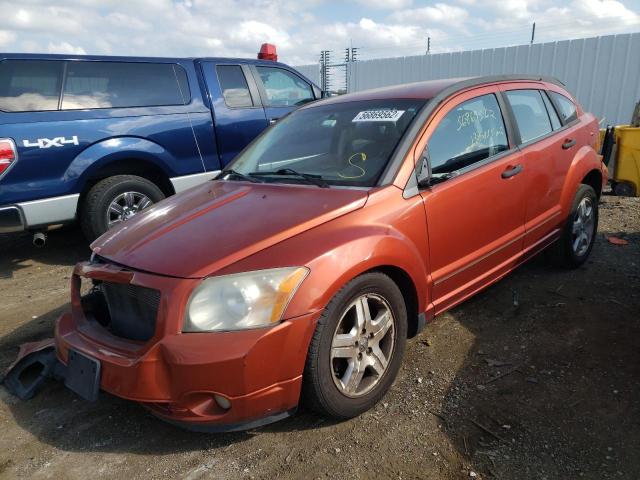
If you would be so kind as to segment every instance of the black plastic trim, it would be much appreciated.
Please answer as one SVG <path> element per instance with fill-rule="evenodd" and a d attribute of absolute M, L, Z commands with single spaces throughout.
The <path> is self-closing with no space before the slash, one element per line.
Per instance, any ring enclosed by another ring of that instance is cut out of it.
<path fill-rule="evenodd" d="M 293 415 L 297 411 L 297 407 L 290 410 L 278 413 L 265 417 L 240 423 L 226 424 L 206 424 L 175 420 L 165 417 L 151 409 L 150 412 L 155 416 L 161 420 L 172 425 L 191 431 L 207 433 L 218 433 L 225 432 L 244 431 L 264 426 L 284 419 Z"/>

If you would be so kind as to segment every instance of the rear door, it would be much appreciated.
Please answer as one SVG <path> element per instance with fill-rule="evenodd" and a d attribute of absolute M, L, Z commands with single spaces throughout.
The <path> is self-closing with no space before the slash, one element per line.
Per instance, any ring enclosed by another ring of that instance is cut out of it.
<path fill-rule="evenodd" d="M 291 70 L 277 66 L 252 65 L 252 70 L 256 79 L 269 123 L 273 123 L 283 116 L 295 109 L 315 99 L 313 87 L 308 82 Z"/>
<path fill-rule="evenodd" d="M 461 94 L 453 99 L 437 114 L 427 132 L 427 149 L 432 171 L 432 185 L 422 191 L 426 213 L 429 241 L 429 253 L 433 284 L 432 297 L 436 312 L 443 311 L 509 270 L 517 263 L 522 249 L 523 226 L 525 202 L 525 171 L 521 163 L 521 155 L 509 137 L 499 98 L 492 87 L 484 87 Z"/>
<path fill-rule="evenodd" d="M 268 125 L 256 83 L 247 65 L 239 63 L 228 63 L 212 61 L 201 62 L 205 80 L 207 84 L 214 122 L 219 153 L 223 167 L 227 164 Z"/>
<path fill-rule="evenodd" d="M 575 142 L 570 143 L 570 132 L 564 128 L 546 93 L 540 84 L 520 85 L 516 90 L 512 87 L 505 89 L 505 96 L 512 112 L 517 132 L 518 143 L 523 156 L 522 163 L 527 172 L 526 181 L 527 198 L 526 202 L 524 250 L 531 249 L 535 251 L 535 246 L 544 244 L 558 229 L 562 224 L 560 198 L 565 178 L 571 163 L 575 149 Z"/>

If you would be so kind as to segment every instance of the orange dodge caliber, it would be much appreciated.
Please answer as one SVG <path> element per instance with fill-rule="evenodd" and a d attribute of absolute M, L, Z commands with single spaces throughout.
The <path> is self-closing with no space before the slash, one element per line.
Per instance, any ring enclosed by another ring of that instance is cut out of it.
<path fill-rule="evenodd" d="M 76 265 L 71 285 L 72 309 L 58 320 L 55 333 L 55 354 L 67 387 L 92 400 L 100 390 L 141 403 L 165 421 L 201 431 L 245 429 L 282 419 L 295 411 L 301 399 L 320 413 L 343 420 L 372 408 L 392 385 L 401 364 L 407 339 L 417 334 L 429 320 L 502 277 L 548 246 L 555 261 L 572 268 L 585 262 L 593 246 L 598 220 L 598 201 L 607 173 L 597 152 L 598 124 L 593 115 L 585 113 L 558 80 L 538 77 L 504 76 L 423 82 L 344 95 L 309 104 L 277 122 L 239 154 L 216 179 L 164 200 L 94 241 L 91 261 Z"/>

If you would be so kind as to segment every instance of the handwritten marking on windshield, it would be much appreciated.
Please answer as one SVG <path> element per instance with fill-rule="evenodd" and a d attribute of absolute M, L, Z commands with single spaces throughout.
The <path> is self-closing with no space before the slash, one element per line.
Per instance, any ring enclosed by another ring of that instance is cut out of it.
<path fill-rule="evenodd" d="M 349 157 L 348 161 L 349 165 L 356 168 L 362 172 L 360 174 L 351 176 L 342 174 L 341 172 L 337 172 L 338 176 L 344 179 L 355 179 L 363 177 L 366 173 L 366 171 L 363 167 L 352 162 L 356 156 L 360 156 L 363 163 L 367 157 L 364 152 L 358 152 Z"/>

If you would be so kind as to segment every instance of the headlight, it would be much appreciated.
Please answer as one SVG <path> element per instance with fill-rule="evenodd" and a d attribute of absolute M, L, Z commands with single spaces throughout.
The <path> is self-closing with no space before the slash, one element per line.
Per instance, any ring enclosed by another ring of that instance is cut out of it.
<path fill-rule="evenodd" d="M 266 326 L 279 322 L 290 300 L 309 271 L 303 267 L 290 267 L 248 272 L 204 279 L 192 293 L 188 303 L 183 326 L 183 332 L 219 331 L 248 329 Z"/>

